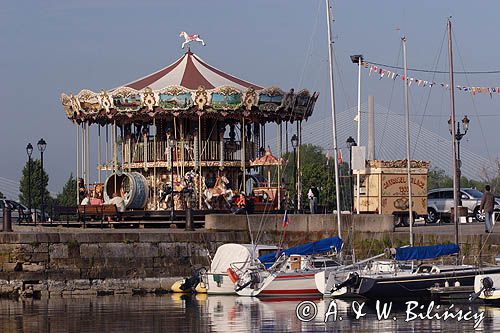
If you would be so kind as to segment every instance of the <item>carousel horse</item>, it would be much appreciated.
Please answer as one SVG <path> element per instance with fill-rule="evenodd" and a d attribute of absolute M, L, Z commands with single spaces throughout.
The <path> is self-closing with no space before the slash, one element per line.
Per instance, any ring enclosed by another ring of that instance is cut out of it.
<path fill-rule="evenodd" d="M 169 202 L 171 202 L 173 195 L 173 190 L 170 184 L 168 183 L 163 183 L 160 189 L 158 194 L 159 198 L 158 202 L 161 208 L 162 203 L 164 202 L 167 207 L 169 206 Z"/>
<path fill-rule="evenodd" d="M 188 35 L 186 32 L 182 31 L 179 36 L 179 37 L 183 37 L 185 40 L 182 44 L 182 49 L 184 49 L 184 46 L 188 43 L 193 41 L 200 42 L 201 42 L 204 47 L 206 45 L 204 41 L 202 40 L 198 34 Z"/>
<path fill-rule="evenodd" d="M 227 203 L 227 198 L 231 198 L 233 195 L 233 191 L 227 188 L 227 184 L 229 184 L 229 180 L 224 176 L 217 176 L 215 186 L 212 188 L 207 188 L 204 186 L 203 196 L 204 194 L 204 201 L 208 209 L 213 209 L 213 206 L 209 203 L 214 199 L 218 199 L 223 198 Z M 205 182 L 203 178 L 203 185 Z"/>

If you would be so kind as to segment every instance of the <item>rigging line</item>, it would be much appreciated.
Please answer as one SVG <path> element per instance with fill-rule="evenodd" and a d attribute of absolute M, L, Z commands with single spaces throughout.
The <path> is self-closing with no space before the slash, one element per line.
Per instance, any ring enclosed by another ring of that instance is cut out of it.
<path fill-rule="evenodd" d="M 338 63 L 336 54 L 333 55 L 335 66 L 336 70 L 337 68 L 337 73 L 338 75 L 341 88 L 345 100 L 346 108 L 349 108 L 350 106 L 351 105 L 349 96 L 347 94 L 344 83 L 342 78 L 343 76 L 342 70 Z"/>
<path fill-rule="evenodd" d="M 418 131 L 414 148 L 413 155 L 414 155 L 420 136 L 421 130 L 423 125 L 423 121 L 425 117 L 430 99 L 431 92 L 433 87 L 431 87 L 428 92 L 427 98 L 424 109 L 424 114 L 421 119 L 420 126 Z M 446 35 L 446 30 L 445 28 L 443 35 L 441 46 L 438 53 L 434 64 L 434 68 L 437 68 L 442 52 L 443 47 Z M 436 74 L 437 73 L 433 73 L 432 77 L 432 81 L 434 81 Z"/>
<path fill-rule="evenodd" d="M 387 118 L 391 108 L 394 90 L 395 86 L 395 81 L 397 80 L 394 80 L 392 84 L 391 92 L 389 102 L 387 109 L 387 112 L 383 128 L 379 146 L 378 151 L 379 154 L 383 144 L 383 140 L 387 126 Z M 399 60 L 401 55 L 401 43 L 400 46 L 398 48 L 398 55 L 396 59 L 396 63 L 399 64 Z"/>
<path fill-rule="evenodd" d="M 454 71 L 454 74 L 462 74 L 466 75 L 481 74 L 499 74 L 500 70 L 492 70 L 488 71 Z M 420 72 L 432 73 L 439 74 L 445 74 L 449 73 L 448 71 L 428 70 L 422 69 L 408 68 L 407 71 Z M 365 61 L 366 63 L 375 65 L 379 66 L 383 66 L 388 68 L 397 69 L 403 70 L 403 68 L 398 66 L 394 66 L 386 64 L 378 63 L 369 61 Z"/>
<path fill-rule="evenodd" d="M 484 144 L 488 158 L 490 160 L 490 164 L 492 161 L 492 157 L 489 149 L 488 142 L 486 139 L 481 121 L 480 121 L 478 117 L 478 122 L 481 133 L 481 135 L 484 141 Z M 456 49 L 458 53 L 462 66 L 463 70 L 465 67 L 457 39 L 455 36 L 454 32 L 452 30 L 452 37 L 456 44 Z M 477 117 L 479 115 L 475 101 L 472 95 L 470 97 L 472 101 L 473 107 L 473 109 Z M 470 83 L 467 75 L 466 74 L 465 78 L 468 85 L 470 85 Z"/>
<path fill-rule="evenodd" d="M 307 51 L 304 63 L 297 88 L 302 86 L 304 74 L 305 74 L 305 70 L 309 62 L 309 59 L 312 55 L 312 51 L 314 43 L 314 37 L 316 34 L 319 21 L 319 19 L 321 11 L 320 12 L 322 2 L 318 0 L 318 5 L 315 24 L 314 25 L 313 30 L 311 34 Z"/>

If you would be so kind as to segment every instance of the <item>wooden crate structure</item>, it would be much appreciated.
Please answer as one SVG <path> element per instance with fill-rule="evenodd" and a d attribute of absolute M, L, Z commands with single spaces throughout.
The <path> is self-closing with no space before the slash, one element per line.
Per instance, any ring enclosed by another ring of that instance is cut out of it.
<path fill-rule="evenodd" d="M 400 214 L 408 211 L 408 193 L 407 160 L 401 160 L 386 161 L 378 160 L 367 160 L 365 170 L 353 170 L 354 176 L 354 180 L 359 172 L 360 176 L 360 198 L 359 213 L 365 213 L 392 214 Z M 411 160 L 411 182 L 413 207 L 413 211 L 418 215 L 427 215 L 427 179 L 429 163 L 425 161 Z M 354 207 L 356 210 L 357 204 L 357 191 L 354 190 Z"/>

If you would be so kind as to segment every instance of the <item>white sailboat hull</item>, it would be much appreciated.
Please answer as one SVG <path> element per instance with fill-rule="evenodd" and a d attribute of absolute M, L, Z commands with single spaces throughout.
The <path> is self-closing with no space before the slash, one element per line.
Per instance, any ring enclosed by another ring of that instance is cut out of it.
<path fill-rule="evenodd" d="M 321 295 L 321 293 L 316 286 L 315 279 L 315 272 L 307 272 L 301 272 L 279 273 L 276 275 L 270 275 L 264 279 L 263 283 L 257 288 L 246 287 L 236 293 L 241 296 L 316 296 Z"/>

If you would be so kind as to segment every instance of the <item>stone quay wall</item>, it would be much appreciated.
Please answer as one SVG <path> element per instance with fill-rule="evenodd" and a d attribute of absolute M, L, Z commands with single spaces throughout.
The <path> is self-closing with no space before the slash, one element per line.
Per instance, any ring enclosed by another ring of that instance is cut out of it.
<path fill-rule="evenodd" d="M 219 245 L 226 243 L 248 243 L 252 240 L 260 244 L 276 245 L 282 237 L 282 215 L 250 216 L 230 215 L 212 215 L 206 217 L 206 228 L 189 231 L 174 229 L 82 229 L 58 227 L 15 227 L 14 233 L 0 233 L 0 296 L 30 297 L 79 295 L 86 294 L 95 295 L 145 293 L 163 293 L 168 291 L 173 283 L 180 278 L 190 276 L 195 267 L 209 267 L 208 249 L 212 257 Z M 409 244 L 409 233 L 405 231 L 393 231 L 392 216 L 346 216 L 342 223 L 345 251 L 354 251 L 356 259 L 362 259 L 379 254 L 389 247 L 396 247 Z M 335 215 L 291 215 L 284 246 L 289 247 L 333 236 L 338 234 Z M 496 254 L 500 253 L 500 233 L 486 235 L 465 230 L 459 239 L 464 263 L 479 263 L 494 264 Z M 431 227 L 415 228 L 415 245 L 429 245 L 454 242 L 452 231 Z"/>
<path fill-rule="evenodd" d="M 57 296 L 87 294 L 103 295 L 125 293 L 160 293 L 168 291 L 173 283 L 181 277 L 191 276 L 193 267 L 209 266 L 206 248 L 213 254 L 218 246 L 228 242 L 241 243 L 249 243 L 248 233 L 240 232 L 212 232 L 200 231 L 188 232 L 164 229 L 148 230 L 82 230 L 77 229 L 73 232 L 64 229 L 56 230 L 49 228 L 36 228 L 39 230 L 26 232 L 0 233 L 0 296 Z"/>

